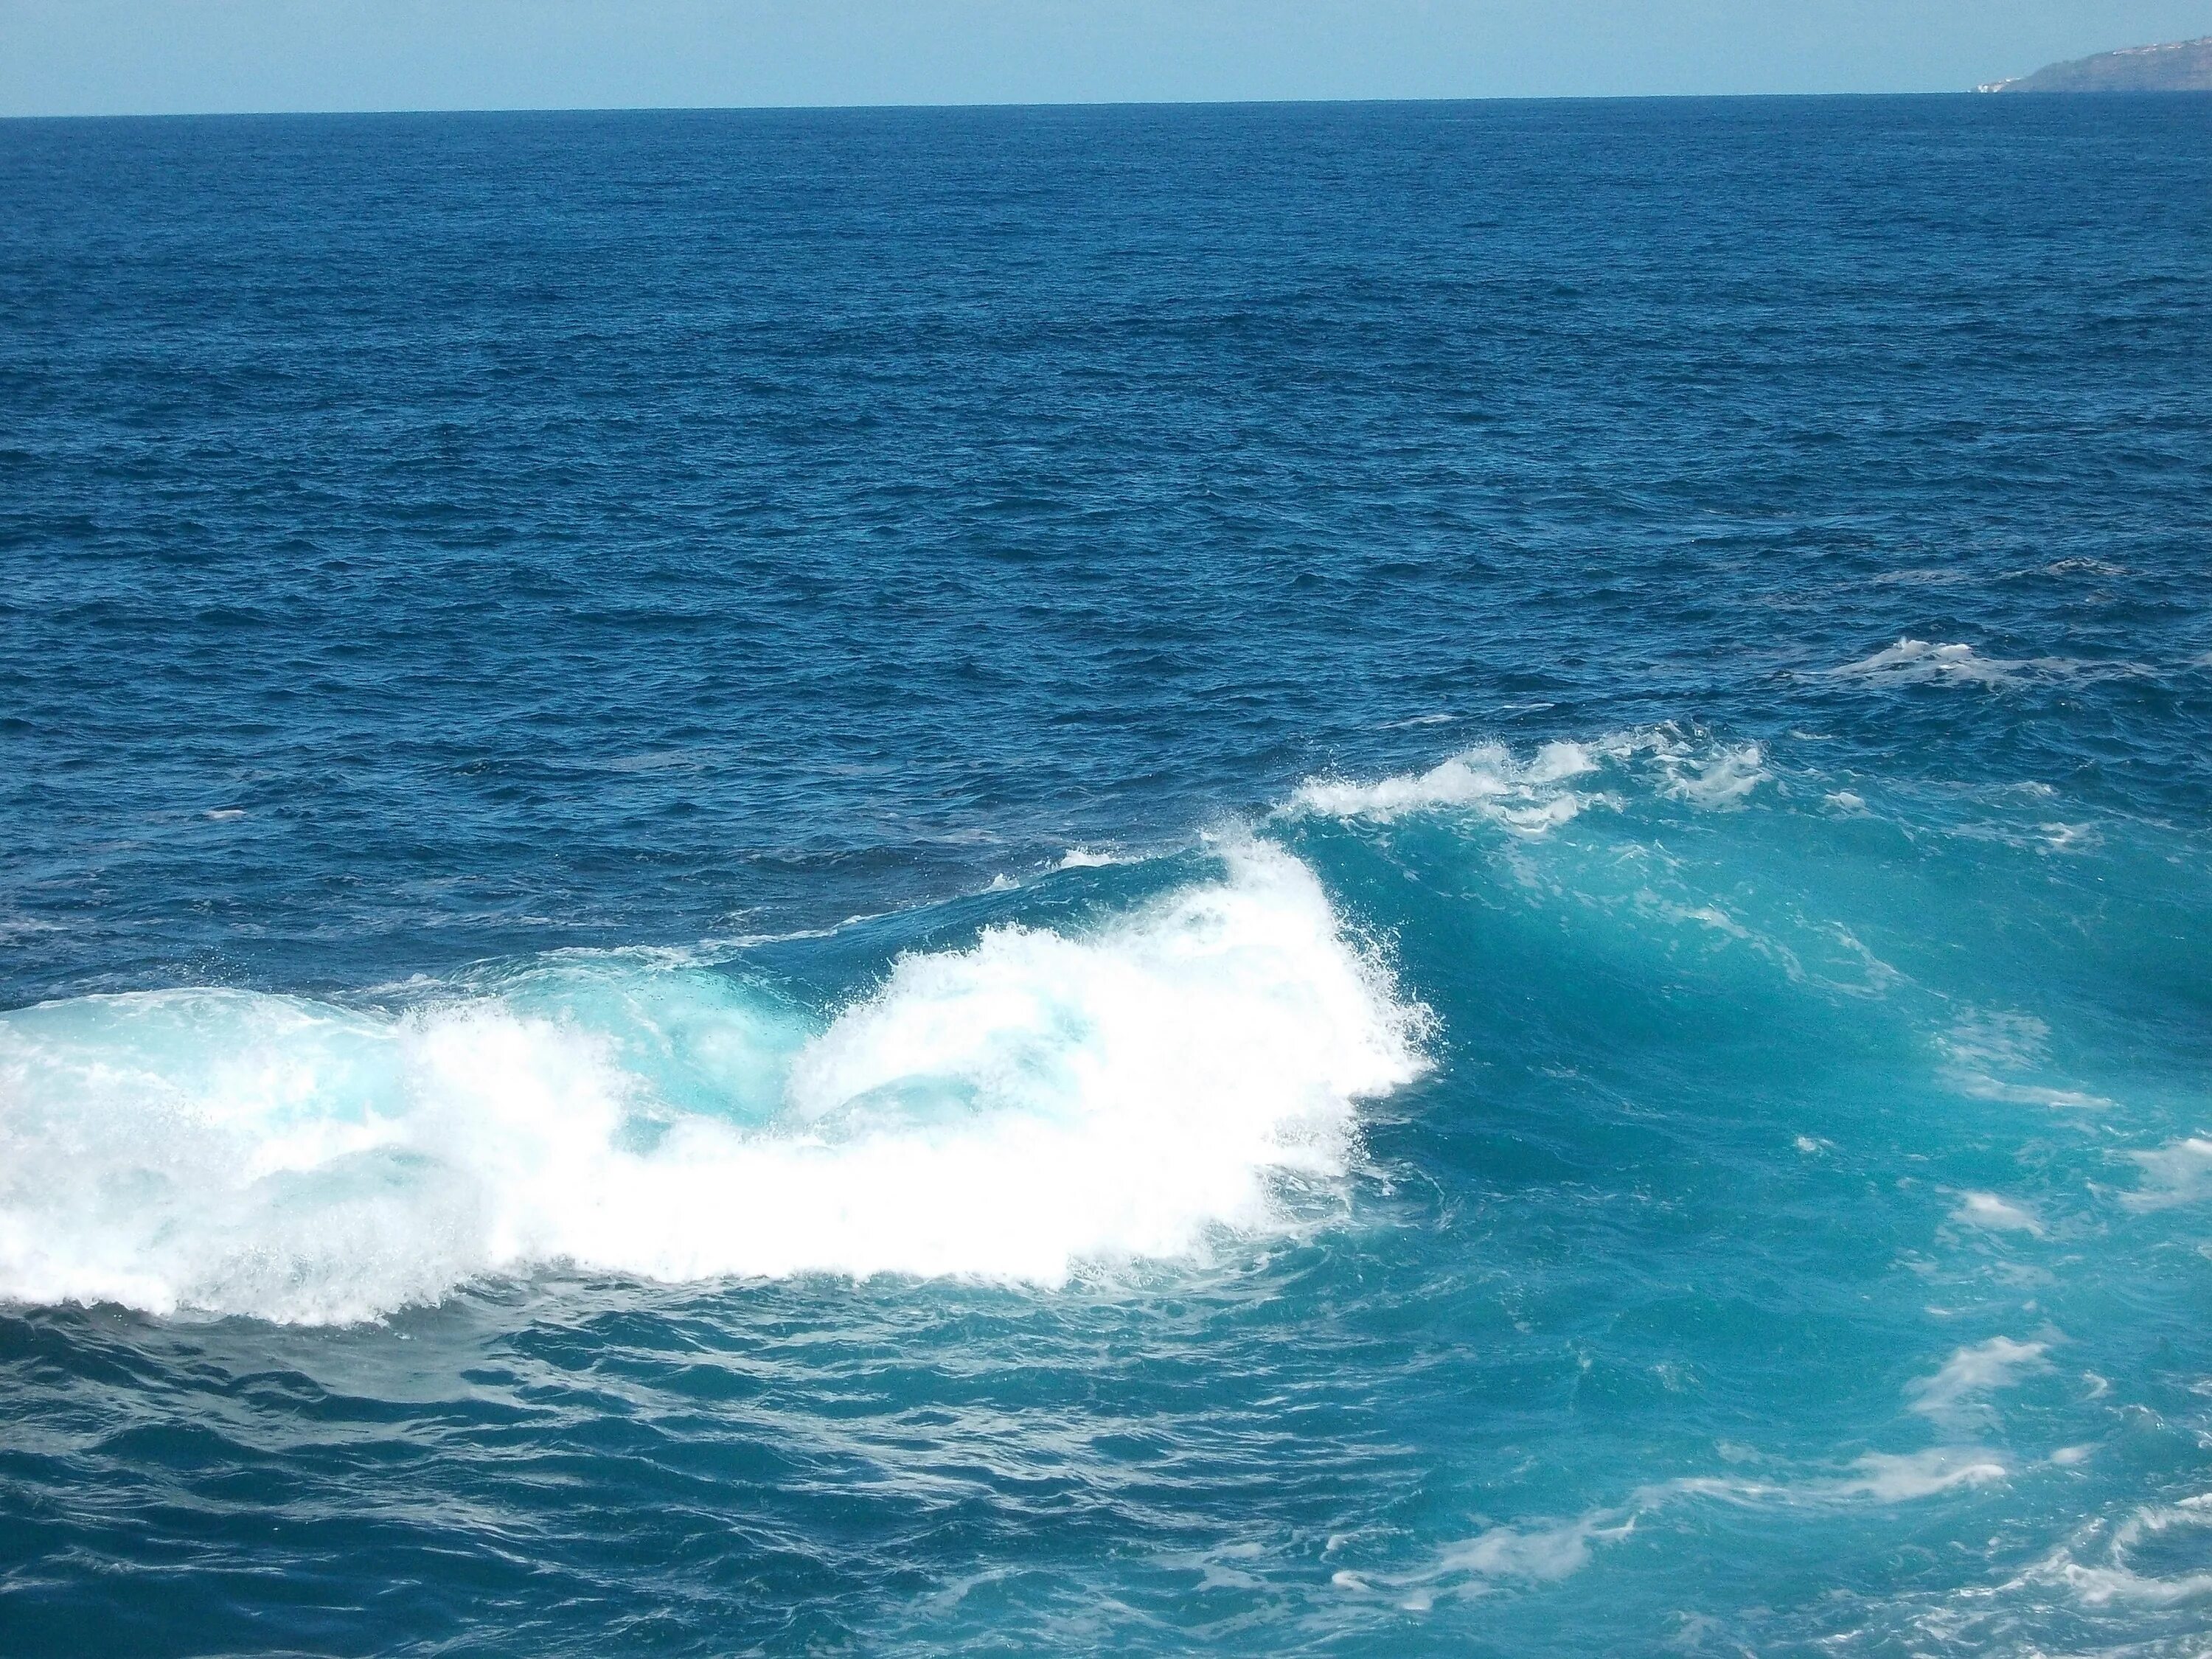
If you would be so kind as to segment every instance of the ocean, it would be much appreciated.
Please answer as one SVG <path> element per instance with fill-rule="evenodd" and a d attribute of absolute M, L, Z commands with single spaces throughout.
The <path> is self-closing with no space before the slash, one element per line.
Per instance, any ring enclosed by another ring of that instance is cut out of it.
<path fill-rule="evenodd" d="M 930 1653 L 2203 1655 L 2212 1628 L 2212 99 L 1913 98 L 0 122 L 0 1653 L 33 1656 Z"/>

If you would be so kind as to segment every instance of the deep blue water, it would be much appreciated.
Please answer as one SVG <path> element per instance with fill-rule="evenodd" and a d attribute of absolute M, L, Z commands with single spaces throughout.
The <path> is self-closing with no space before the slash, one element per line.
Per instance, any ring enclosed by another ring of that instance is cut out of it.
<path fill-rule="evenodd" d="M 929 1652 L 2200 1654 L 2212 1636 L 2212 100 L 2176 96 L 0 123 L 0 1652 L 35 1654 Z"/>

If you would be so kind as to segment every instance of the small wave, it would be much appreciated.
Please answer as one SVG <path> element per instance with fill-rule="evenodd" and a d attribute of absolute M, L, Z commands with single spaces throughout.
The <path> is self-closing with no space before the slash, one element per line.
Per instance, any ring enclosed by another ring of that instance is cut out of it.
<path fill-rule="evenodd" d="M 1054 1285 L 1084 1261 L 1185 1255 L 1217 1228 L 1262 1230 L 1285 1222 L 1281 1182 L 1340 1176 L 1356 1141 L 1356 1107 L 1419 1074 L 1423 1011 L 1398 999 L 1384 964 L 1348 939 L 1312 872 L 1283 851 L 1251 843 L 1226 853 L 1228 873 L 1085 935 L 993 927 L 969 949 L 902 957 L 871 996 L 819 1016 L 724 973 L 626 963 L 564 963 L 385 1015 L 281 996 L 205 989 L 78 999 L 0 1015 L 0 1297 L 347 1323 L 439 1297 L 466 1279 L 553 1263 L 668 1281 L 805 1273 L 965 1275 Z"/>
<path fill-rule="evenodd" d="M 1338 1588 L 1356 1592 L 1388 1593 L 1407 1610 L 1426 1611 L 1440 1595 L 1482 1595 L 1504 1583 L 1539 1583 L 1564 1580 L 1589 1565 L 1594 1547 L 1630 1538 L 1643 1520 L 1687 1502 L 1716 1502 L 1739 1508 L 1843 1508 L 1909 1503 L 2007 1481 L 2013 1472 L 2002 1457 L 1984 1447 L 1948 1444 L 1907 1454 L 1865 1453 L 1842 1473 L 1796 1482 L 1706 1476 L 1683 1477 L 1638 1488 L 1626 1503 L 1592 1510 L 1572 1520 L 1536 1528 L 1498 1526 L 1441 1548 L 1427 1565 L 1407 1571 L 1340 1570 L 1333 1579 Z"/>
<path fill-rule="evenodd" d="M 1596 769 L 1591 747 L 1570 741 L 1544 744 L 1528 761 L 1520 762 L 1502 744 L 1486 744 L 1451 757 L 1423 774 L 1389 777 L 1372 783 L 1310 779 L 1292 797 L 1291 809 L 1324 816 L 1387 821 L 1406 814 L 1447 807 L 1472 807 L 1509 828 L 1535 833 L 1572 817 L 1586 803 L 1585 798 L 1560 786 Z"/>
<path fill-rule="evenodd" d="M 1951 683 L 1996 686 L 2011 683 L 2029 664 L 2023 660 L 1981 658 L 1968 644 L 1930 642 L 1907 637 L 1866 658 L 1828 671 L 1832 676 L 1897 684 Z"/>
<path fill-rule="evenodd" d="M 1452 756 L 1425 772 L 1362 782 L 1332 778 L 1310 779 L 1293 793 L 1289 811 L 1385 823 L 1413 813 L 1468 809 L 1519 835 L 1540 836 L 1571 821 L 1592 805 L 1620 805 L 1620 796 L 1594 787 L 1601 781 L 1647 790 L 1713 811 L 1738 807 L 1769 776 L 1764 752 L 1756 742 L 1713 745 L 1694 743 L 1672 728 L 1613 733 L 1589 742 L 1559 741 L 1545 744 L 1523 761 L 1502 744 L 1486 744 Z"/>
<path fill-rule="evenodd" d="M 1104 851 L 1079 846 L 1067 848 L 1053 868 L 1056 872 L 1083 869 L 1109 867 L 1128 861 L 1124 856 L 1109 851 Z"/>
<path fill-rule="evenodd" d="M 2027 680 L 2126 675 L 2144 672 L 2136 664 L 2056 658 L 2008 659 L 1983 657 L 1969 644 L 1936 642 L 1905 637 L 1864 659 L 1822 672 L 1830 678 L 1856 679 L 1874 684 L 1943 684 L 2002 687 Z"/>
<path fill-rule="evenodd" d="M 2083 1091 L 2013 1080 L 2003 1073 L 2045 1070 L 2049 1029 L 2045 1023 L 2032 1015 L 2002 1012 L 1971 1013 L 1961 1018 L 1938 1042 L 1945 1056 L 1942 1078 L 1955 1091 L 1972 1098 L 2069 1110 L 2100 1110 L 2114 1105 L 2109 1098 Z"/>

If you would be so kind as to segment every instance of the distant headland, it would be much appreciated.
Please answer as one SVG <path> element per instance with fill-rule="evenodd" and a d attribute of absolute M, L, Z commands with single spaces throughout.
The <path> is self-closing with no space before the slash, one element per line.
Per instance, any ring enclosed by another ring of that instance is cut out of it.
<path fill-rule="evenodd" d="M 1982 84 L 1976 90 L 1987 93 L 2056 93 L 2212 91 L 2212 35 L 2197 40 L 2128 48 L 2046 66 L 2027 76 Z"/>

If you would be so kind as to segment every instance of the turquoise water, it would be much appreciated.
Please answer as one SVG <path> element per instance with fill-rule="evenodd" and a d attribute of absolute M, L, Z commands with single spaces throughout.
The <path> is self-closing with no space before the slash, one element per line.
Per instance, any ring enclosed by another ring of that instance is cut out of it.
<path fill-rule="evenodd" d="M 2212 1160 L 2208 607 L 2212 108 L 2153 98 L 5 124 L 0 639 L 0 1646 L 11 1654 L 1164 1651 L 2196 1654 L 2212 1633 Z"/>

